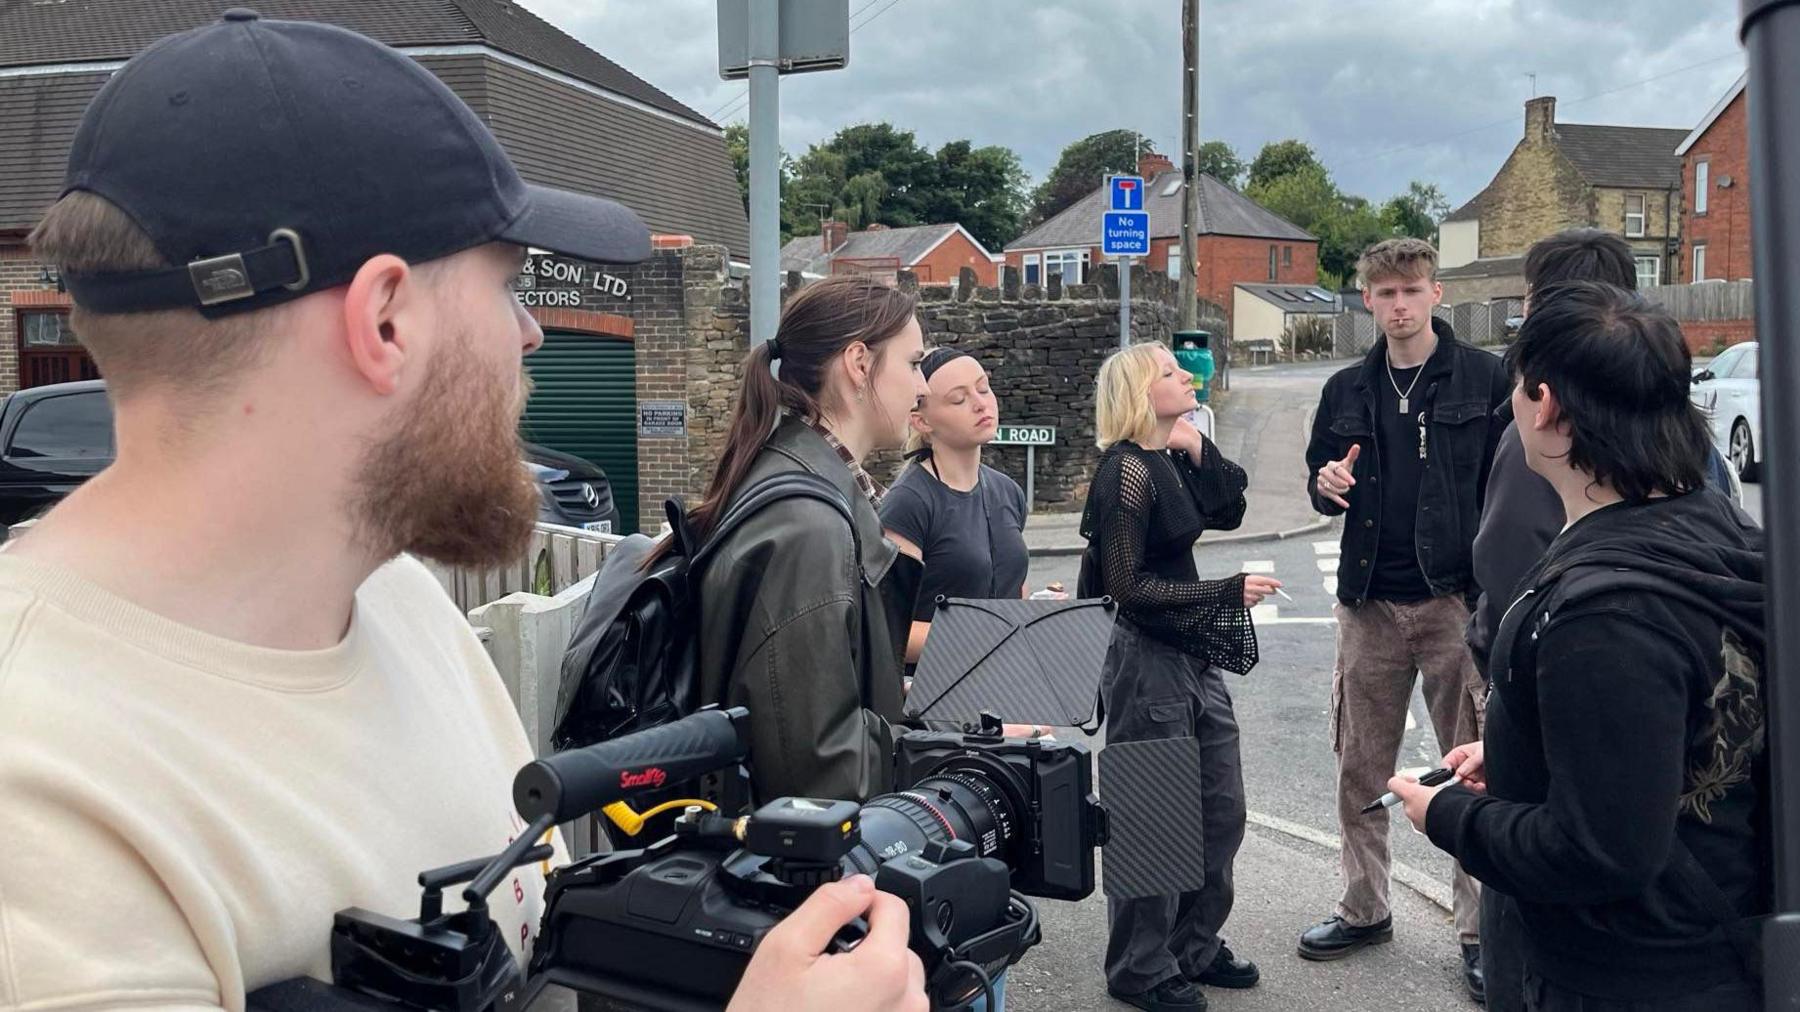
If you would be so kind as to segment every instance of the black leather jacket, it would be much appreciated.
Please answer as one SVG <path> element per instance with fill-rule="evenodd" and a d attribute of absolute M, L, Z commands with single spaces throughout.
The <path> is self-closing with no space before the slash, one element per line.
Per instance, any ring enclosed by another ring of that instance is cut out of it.
<path fill-rule="evenodd" d="M 841 458 L 819 434 L 798 419 L 783 420 L 738 491 L 774 473 L 804 469 L 826 478 L 843 494 L 855 520 L 855 537 L 838 512 L 820 501 L 798 498 L 775 503 L 748 519 L 718 549 L 700 580 L 700 663 L 702 699 L 750 708 L 752 785 L 758 804 L 786 795 L 861 801 L 891 788 L 894 725 L 902 718 L 903 652 L 921 570 L 884 538 L 880 519 Z"/>
<path fill-rule="evenodd" d="M 1448 323 L 1433 319 L 1439 346 L 1427 362 L 1422 376 L 1427 422 L 1428 456 L 1417 503 L 1415 546 L 1426 581 L 1434 595 L 1473 592 L 1472 543 L 1478 529 L 1493 452 L 1504 425 L 1496 420 L 1493 410 L 1510 396 L 1511 378 L 1501 358 L 1456 340 Z M 1382 447 L 1375 438 L 1378 383 L 1382 382 L 1387 340 L 1381 336 L 1363 362 L 1340 371 L 1325 384 L 1306 453 L 1308 494 L 1320 514 L 1345 516 L 1336 594 L 1346 604 L 1358 604 L 1367 597 L 1379 535 L 1383 490 L 1379 481 Z M 1317 493 L 1316 474 L 1325 463 L 1344 458 L 1353 442 L 1363 449 L 1352 471 L 1357 483 L 1347 497 L 1348 511 Z"/>

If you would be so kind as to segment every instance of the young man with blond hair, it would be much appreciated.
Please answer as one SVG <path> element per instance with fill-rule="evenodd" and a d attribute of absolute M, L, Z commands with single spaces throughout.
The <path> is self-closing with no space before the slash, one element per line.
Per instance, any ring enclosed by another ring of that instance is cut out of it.
<path fill-rule="evenodd" d="M 1298 953 L 1309 960 L 1333 960 L 1390 939 L 1388 810 L 1363 815 L 1363 806 L 1383 793 L 1396 765 L 1415 679 L 1419 677 L 1441 751 L 1476 737 L 1486 688 L 1463 639 L 1473 589 L 1471 550 L 1500 427 L 1492 413 L 1508 396 L 1508 376 L 1500 358 L 1456 340 L 1449 325 L 1432 314 L 1441 297 L 1435 248 L 1420 239 L 1386 239 L 1368 250 L 1358 263 L 1358 279 L 1381 334 L 1364 361 L 1338 372 L 1324 387 L 1306 455 L 1311 499 L 1319 513 L 1345 516 L 1338 582 L 1338 645 L 1331 697 L 1331 740 L 1338 757 L 1337 795 L 1346 891 L 1333 914 L 1301 935 Z M 1478 1002 L 1484 996 L 1479 951 L 1479 891 L 1459 867 L 1454 876 L 1456 930 L 1462 945 L 1464 982 Z"/>

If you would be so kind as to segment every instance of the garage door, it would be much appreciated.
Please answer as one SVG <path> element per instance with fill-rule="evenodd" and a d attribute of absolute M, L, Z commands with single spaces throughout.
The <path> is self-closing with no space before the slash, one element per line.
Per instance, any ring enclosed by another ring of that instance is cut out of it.
<path fill-rule="evenodd" d="M 544 345 L 524 360 L 535 389 L 527 407 L 523 428 L 526 439 L 592 461 L 605 471 L 626 532 L 638 530 L 635 373 L 635 352 L 632 342 L 616 338 L 546 331 Z"/>

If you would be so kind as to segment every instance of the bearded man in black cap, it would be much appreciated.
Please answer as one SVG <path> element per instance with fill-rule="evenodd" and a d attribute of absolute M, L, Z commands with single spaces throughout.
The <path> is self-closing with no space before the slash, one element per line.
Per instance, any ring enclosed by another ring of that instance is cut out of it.
<path fill-rule="evenodd" d="M 88 108 L 71 149 L 65 191 L 32 236 L 38 256 L 60 269 L 75 303 L 72 324 L 106 378 L 116 417 L 117 460 L 0 555 L 0 1006 L 73 1008 L 130 1005 L 244 1008 L 247 992 L 298 975 L 329 979 L 332 913 L 348 906 L 399 912 L 415 902 L 418 871 L 501 850 L 523 827 L 509 805 L 512 774 L 533 757 L 507 692 L 468 624 L 414 555 L 458 566 L 496 565 L 523 550 L 536 518 L 537 490 L 517 460 L 516 424 L 525 393 L 520 362 L 543 338 L 511 290 L 529 246 L 614 264 L 646 257 L 649 234 L 634 214 L 611 201 L 525 185 L 480 119 L 420 65 L 379 43 L 328 25 L 272 21 L 235 9 L 216 24 L 157 42 L 116 73 Z M 864 879 L 828 885 L 761 944 L 733 1008 L 925 1007 L 920 966 L 906 949 L 905 906 Z M 489 909 L 515 956 L 524 957 L 540 922 L 544 870 L 530 865 L 501 885 Z M 819 955 L 837 927 L 866 913 L 870 938 L 849 955 Z"/>

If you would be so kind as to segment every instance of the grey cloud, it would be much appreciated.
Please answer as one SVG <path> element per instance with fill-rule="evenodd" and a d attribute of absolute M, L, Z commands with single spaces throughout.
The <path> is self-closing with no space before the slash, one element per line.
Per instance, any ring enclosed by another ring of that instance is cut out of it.
<path fill-rule="evenodd" d="M 1412 178 L 1435 182 L 1458 204 L 1483 187 L 1517 141 L 1533 72 L 1539 94 L 1556 94 L 1561 121 L 1680 127 L 1694 125 L 1741 71 L 1733 0 L 1642 0 L 1608 5 L 1591 0 L 1202 0 L 1202 135 L 1229 142 L 1247 160 L 1266 142 L 1296 136 L 1312 144 L 1346 190 L 1379 200 L 1403 189 Z M 849 0 L 854 24 L 874 18 L 851 36 L 851 66 L 844 71 L 785 78 L 781 93 L 782 145 L 795 154 L 852 123 L 887 119 L 933 146 L 959 138 L 1014 148 L 1035 180 L 1046 174 L 1063 146 L 1090 133 L 1119 127 L 1140 130 L 1165 152 L 1180 142 L 1180 0 Z M 703 114 L 742 119 L 743 85 L 717 77 L 714 0 L 525 0 L 534 11 Z"/>

